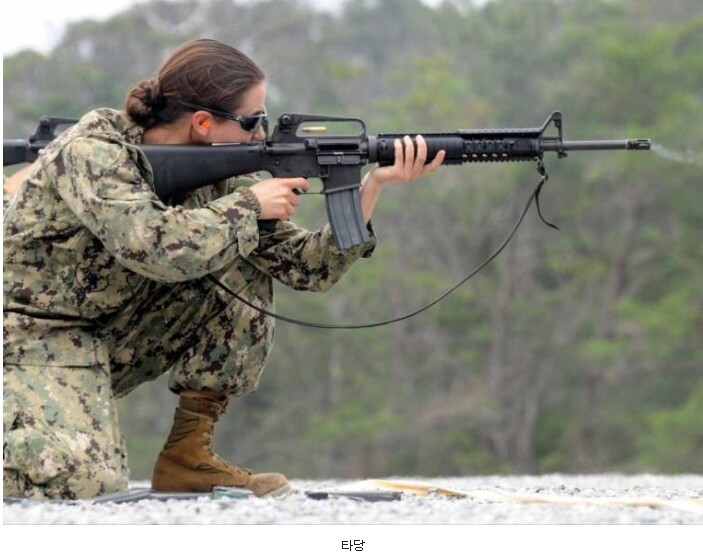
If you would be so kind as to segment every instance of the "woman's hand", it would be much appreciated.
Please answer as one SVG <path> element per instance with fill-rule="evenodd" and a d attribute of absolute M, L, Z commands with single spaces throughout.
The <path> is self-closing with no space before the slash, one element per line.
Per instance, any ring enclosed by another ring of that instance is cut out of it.
<path fill-rule="evenodd" d="M 375 206 L 383 186 L 393 182 L 409 182 L 436 170 L 444 160 L 446 151 L 440 150 L 430 164 L 425 164 L 427 157 L 427 143 L 420 134 L 416 138 L 417 152 L 411 138 L 405 135 L 403 141 L 396 139 L 394 143 L 395 153 L 395 161 L 392 166 L 376 167 L 367 174 L 362 181 L 360 192 L 362 210 L 366 223 L 370 220 Z"/>
<path fill-rule="evenodd" d="M 396 139 L 394 143 L 395 155 L 395 162 L 393 166 L 377 167 L 372 170 L 368 177 L 379 185 L 394 182 L 406 182 L 414 180 L 436 170 L 443 162 L 445 155 L 445 150 L 439 151 L 432 162 L 426 165 L 427 157 L 427 145 L 425 139 L 419 134 L 415 139 L 417 146 L 417 153 L 412 140 L 409 136 L 405 136 L 403 140 Z"/>
<path fill-rule="evenodd" d="M 306 178 L 273 178 L 263 180 L 250 187 L 256 196 L 261 207 L 261 212 L 258 219 L 265 220 L 273 219 L 282 220 L 287 220 L 293 215 L 301 200 L 295 191 L 307 191 L 309 186 Z"/>

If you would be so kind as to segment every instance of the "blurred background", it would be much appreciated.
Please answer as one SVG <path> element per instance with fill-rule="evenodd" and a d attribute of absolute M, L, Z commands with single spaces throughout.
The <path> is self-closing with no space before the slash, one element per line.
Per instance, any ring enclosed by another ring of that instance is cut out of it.
<path fill-rule="evenodd" d="M 211 36 L 247 52 L 268 73 L 270 114 L 292 111 L 362 117 L 372 133 L 539 126 L 555 108 L 564 111 L 566 139 L 653 137 L 657 150 L 649 153 L 574 153 L 564 160 L 546 155 L 550 179 L 542 195 L 543 212 L 562 229 L 554 232 L 531 212 L 512 243 L 494 263 L 433 310 L 394 326 L 364 331 L 316 331 L 278 323 L 274 350 L 257 393 L 233 402 L 215 441 L 220 454 L 243 466 L 284 472 L 291 478 L 466 475 L 476 474 L 630 472 L 703 473 L 703 180 L 703 8 L 699 0 L 443 0 L 350 0 L 346 2 L 175 0 L 147 1 L 114 7 L 110 14 L 87 11 L 66 25 L 45 25 L 42 46 L 3 48 L 3 138 L 25 138 L 42 115 L 78 116 L 97 106 L 120 107 L 130 85 L 153 74 L 172 48 L 186 39 Z M 362 323 L 401 315 L 427 303 L 467 274 L 504 240 L 539 177 L 531 164 L 497 164 L 444 168 L 423 181 L 385 191 L 374 220 L 380 244 L 372 260 L 359 262 L 338 286 L 324 296 L 277 289 L 277 310 L 282 314 L 321 322 Z M 168 431 L 177 400 L 161 378 L 120 401 L 122 430 L 127 435 L 133 478 L 147 478 Z M 299 216 L 301 224 L 318 227 L 326 220 L 322 200 L 308 198 Z"/>

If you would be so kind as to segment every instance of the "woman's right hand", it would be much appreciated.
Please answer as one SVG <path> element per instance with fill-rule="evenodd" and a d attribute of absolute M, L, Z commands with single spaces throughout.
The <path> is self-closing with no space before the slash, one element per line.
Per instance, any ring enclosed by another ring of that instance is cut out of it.
<path fill-rule="evenodd" d="M 309 186 L 306 178 L 272 178 L 263 180 L 250 187 L 259 201 L 261 208 L 259 219 L 264 220 L 288 220 L 294 213 L 301 201 L 300 196 L 295 193 L 295 190 L 307 191 Z"/>

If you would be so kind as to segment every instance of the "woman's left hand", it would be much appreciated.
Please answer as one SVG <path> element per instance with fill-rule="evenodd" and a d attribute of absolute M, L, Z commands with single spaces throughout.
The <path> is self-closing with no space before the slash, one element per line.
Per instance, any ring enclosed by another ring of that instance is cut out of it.
<path fill-rule="evenodd" d="M 445 157 L 445 150 L 440 150 L 431 163 L 426 164 L 427 154 L 427 145 L 422 135 L 416 136 L 417 152 L 412 140 L 407 135 L 402 141 L 398 139 L 394 142 L 395 154 L 395 163 L 391 166 L 377 166 L 364 176 L 360 190 L 360 198 L 365 223 L 370 220 L 377 200 L 384 185 L 393 182 L 408 182 L 434 171 L 441 165 Z"/>
<path fill-rule="evenodd" d="M 396 139 L 394 143 L 395 153 L 395 165 L 375 168 L 366 176 L 378 185 L 382 185 L 393 182 L 406 182 L 411 181 L 434 171 L 442 164 L 445 156 L 444 150 L 439 151 L 432 162 L 426 165 L 427 155 L 427 145 L 425 140 L 421 135 L 417 135 L 415 139 L 417 146 L 417 153 L 412 140 L 409 136 L 405 136 L 403 140 Z"/>

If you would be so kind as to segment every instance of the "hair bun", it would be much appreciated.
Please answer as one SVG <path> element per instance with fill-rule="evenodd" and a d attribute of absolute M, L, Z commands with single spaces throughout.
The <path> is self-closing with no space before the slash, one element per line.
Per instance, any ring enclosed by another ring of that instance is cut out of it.
<path fill-rule="evenodd" d="M 162 93 L 156 80 L 152 80 L 143 82 L 143 94 L 142 101 L 148 108 L 154 112 L 160 112 L 166 105 L 166 98 Z"/>

